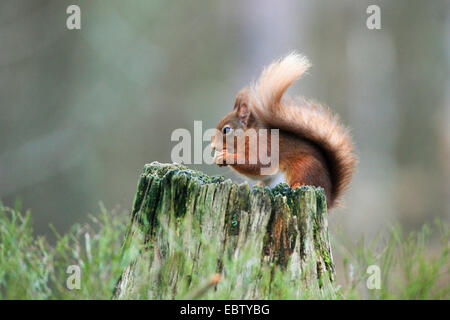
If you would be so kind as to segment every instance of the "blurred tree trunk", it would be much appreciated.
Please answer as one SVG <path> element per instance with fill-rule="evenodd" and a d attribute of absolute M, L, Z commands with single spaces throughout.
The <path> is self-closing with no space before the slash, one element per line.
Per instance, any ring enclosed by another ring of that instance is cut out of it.
<path fill-rule="evenodd" d="M 154 163 L 146 166 L 139 182 L 132 213 L 132 219 L 124 244 L 125 269 L 114 292 L 115 299 L 146 298 L 152 299 L 199 298 L 263 299 L 283 296 L 276 290 L 293 290 L 301 295 L 301 290 L 321 287 L 334 279 L 334 268 L 328 234 L 326 202 L 322 190 L 312 187 L 304 187 L 293 190 L 286 185 L 280 185 L 272 189 L 259 187 L 249 188 L 248 184 L 237 185 L 220 177 L 208 177 L 196 171 L 191 171 L 180 165 Z"/>

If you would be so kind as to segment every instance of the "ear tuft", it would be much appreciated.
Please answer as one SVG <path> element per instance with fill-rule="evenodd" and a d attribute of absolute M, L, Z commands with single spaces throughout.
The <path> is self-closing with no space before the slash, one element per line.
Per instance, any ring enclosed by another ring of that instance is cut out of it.
<path fill-rule="evenodd" d="M 250 115 L 250 111 L 248 107 L 247 103 L 243 102 L 237 107 L 237 111 L 238 117 L 242 125 L 247 126 Z"/>
<path fill-rule="evenodd" d="M 246 127 L 248 124 L 249 119 L 250 115 L 250 109 L 248 104 L 249 96 L 249 91 L 248 87 L 245 87 L 239 91 L 236 97 L 234 108 L 236 111 L 241 124 Z"/>

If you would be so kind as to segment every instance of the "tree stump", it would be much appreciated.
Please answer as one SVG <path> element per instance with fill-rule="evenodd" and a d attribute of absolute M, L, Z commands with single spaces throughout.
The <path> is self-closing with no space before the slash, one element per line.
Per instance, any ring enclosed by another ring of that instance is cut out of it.
<path fill-rule="evenodd" d="M 118 299 L 278 299 L 307 298 L 311 290 L 324 290 L 334 279 L 335 275 L 327 224 L 327 210 L 325 197 L 322 189 L 308 186 L 292 189 L 284 183 L 272 188 L 256 186 L 250 188 L 247 183 L 238 185 L 221 177 L 210 177 L 177 164 L 162 164 L 154 162 L 146 165 L 140 177 L 132 211 L 131 220 L 123 245 L 124 270 L 114 291 L 113 298 Z"/>

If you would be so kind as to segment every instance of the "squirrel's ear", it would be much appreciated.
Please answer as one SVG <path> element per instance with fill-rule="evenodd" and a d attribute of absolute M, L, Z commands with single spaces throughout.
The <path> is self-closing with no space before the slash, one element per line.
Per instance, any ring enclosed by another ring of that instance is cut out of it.
<path fill-rule="evenodd" d="M 243 126 L 247 126 L 250 116 L 250 111 L 248 107 L 247 103 L 241 103 L 237 108 L 237 114 L 240 122 Z"/>
<path fill-rule="evenodd" d="M 237 95 L 234 106 L 234 110 L 236 110 L 239 119 L 242 125 L 247 126 L 249 121 L 250 115 L 250 110 L 247 103 L 248 99 L 248 88 L 243 88 Z"/>

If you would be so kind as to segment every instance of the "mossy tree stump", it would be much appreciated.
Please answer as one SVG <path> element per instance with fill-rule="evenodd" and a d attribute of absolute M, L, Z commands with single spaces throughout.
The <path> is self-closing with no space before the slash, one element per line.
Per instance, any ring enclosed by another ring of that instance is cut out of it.
<path fill-rule="evenodd" d="M 328 234 L 326 202 L 322 189 L 306 186 L 292 190 L 283 183 L 274 188 L 250 187 L 246 183 L 238 185 L 221 177 L 209 177 L 180 165 L 154 163 L 146 165 L 140 178 L 132 212 L 131 221 L 125 239 L 123 251 L 125 269 L 114 291 L 114 299 L 130 299 L 134 298 L 155 299 L 191 298 L 240 299 L 298 298 L 307 297 L 307 290 L 321 290 L 334 279 L 334 268 Z"/>

